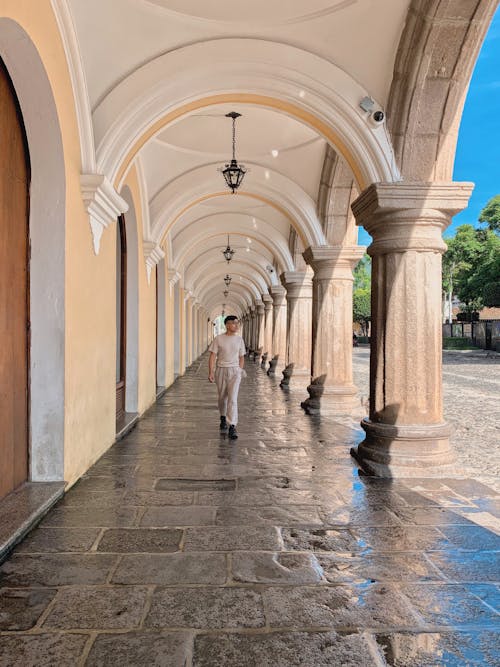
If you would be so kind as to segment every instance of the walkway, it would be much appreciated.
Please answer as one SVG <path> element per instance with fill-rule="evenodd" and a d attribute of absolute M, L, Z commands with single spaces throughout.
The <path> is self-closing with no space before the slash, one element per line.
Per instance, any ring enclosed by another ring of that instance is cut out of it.
<path fill-rule="evenodd" d="M 234 444 L 219 436 L 214 387 L 206 381 L 206 357 L 179 380 L 126 438 L 113 447 L 66 496 L 0 569 L 0 666 L 125 665 L 271 667 L 370 666 L 499 665 L 498 621 L 500 568 L 495 561 L 500 540 L 480 523 L 499 515 L 498 499 L 490 488 L 469 480 L 412 480 L 409 484 L 359 478 L 348 451 L 358 434 L 346 422 L 307 417 L 273 380 L 252 364 L 240 395 L 240 439 Z"/>

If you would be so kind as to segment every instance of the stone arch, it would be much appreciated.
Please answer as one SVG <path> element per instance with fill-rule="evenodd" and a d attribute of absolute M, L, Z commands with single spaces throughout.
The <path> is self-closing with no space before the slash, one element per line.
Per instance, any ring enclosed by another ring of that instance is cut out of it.
<path fill-rule="evenodd" d="M 306 269 L 306 264 L 303 258 L 303 253 L 305 249 L 303 244 L 298 236 L 296 231 L 294 227 L 290 226 L 288 243 L 294 266 L 294 270 L 301 271 Z M 280 267 L 275 267 L 280 272 Z"/>
<path fill-rule="evenodd" d="M 385 124 L 371 125 L 359 107 L 359 100 L 370 93 L 338 66 L 314 54 L 286 44 L 254 39 L 227 38 L 200 42 L 179 48 L 155 58 L 133 72 L 108 93 L 93 113 L 98 169 L 118 186 L 141 147 L 152 137 L 168 124 L 197 109 L 218 103 L 239 102 L 258 104 L 290 115 L 313 128 L 340 151 L 350 165 L 361 189 L 373 182 L 398 180 L 399 176 Z M 227 52 L 233 55 L 228 61 Z"/>
<path fill-rule="evenodd" d="M 324 233 L 330 245 L 355 245 L 357 241 L 357 230 L 353 214 L 351 210 L 351 204 L 359 194 L 351 169 L 342 158 L 331 146 L 327 146 L 321 175 L 318 198 L 318 215 Z"/>
<path fill-rule="evenodd" d="M 243 311 L 244 308 L 249 306 L 253 302 L 253 298 L 256 298 L 254 293 L 251 298 L 249 290 L 245 287 L 240 287 L 232 292 L 234 294 L 225 301 L 217 296 L 217 288 L 212 288 L 203 293 L 203 298 L 205 299 L 209 309 L 216 307 L 211 304 L 220 304 L 225 302 L 227 306 L 235 304 Z"/>
<path fill-rule="evenodd" d="M 388 126 L 392 137 L 396 158 L 404 180 L 416 181 L 451 181 L 452 177 L 457 138 L 465 97 L 474 66 L 489 25 L 498 4 L 497 0 L 471 0 L 466 3 L 451 3 L 447 0 L 412 0 L 396 57 L 393 80 L 387 107 Z"/>
<path fill-rule="evenodd" d="M 241 281 L 234 281 L 229 290 L 230 295 L 236 291 L 246 290 L 254 298 L 260 299 L 262 294 L 267 291 L 267 287 L 262 277 L 254 274 L 244 274 Z M 204 302 L 204 295 L 212 290 L 220 295 L 219 298 L 223 300 L 224 285 L 217 284 L 214 280 L 216 272 L 213 271 L 203 276 L 197 287 L 197 294 L 201 302 Z"/>
<path fill-rule="evenodd" d="M 224 272 L 227 268 L 222 261 L 218 263 L 214 264 L 213 260 L 207 256 L 209 251 L 198 254 L 192 263 L 193 270 L 189 272 L 191 283 L 195 291 L 199 279 L 214 273 L 214 277 L 219 276 L 222 268 Z M 243 275 L 248 276 L 252 275 L 258 276 L 262 291 L 278 283 L 274 273 L 270 275 L 261 264 L 256 262 L 248 262 L 244 260 L 239 261 L 237 272 Z M 230 268 L 226 272 L 235 273 Z"/>
<path fill-rule="evenodd" d="M 31 248 L 30 271 L 30 307 L 31 329 L 30 362 L 30 480 L 39 482 L 64 480 L 64 413 L 65 391 L 65 251 L 66 189 L 64 152 L 57 110 L 51 86 L 44 66 L 37 49 L 24 29 L 16 21 L 0 17 L 0 55 L 5 63 L 16 92 L 25 126 L 31 165 L 30 208 L 29 222 Z"/>
<path fill-rule="evenodd" d="M 228 225 L 221 226 L 221 221 L 225 221 L 223 216 L 214 217 L 213 221 L 205 224 L 202 229 L 194 231 L 187 227 L 184 239 L 178 243 L 177 251 L 174 255 L 174 262 L 176 266 L 180 266 L 184 264 L 187 254 L 199 245 L 207 242 L 211 237 L 224 236 L 229 233 L 234 238 L 238 236 L 244 236 L 250 238 L 258 243 L 270 253 L 277 261 L 281 270 L 294 270 L 294 265 L 293 260 L 287 247 L 285 241 L 276 234 L 276 238 L 270 237 L 262 238 L 247 230 L 234 226 L 234 221 L 231 226 L 229 220 L 233 221 L 235 217 L 228 214 Z"/>
<path fill-rule="evenodd" d="M 195 205 L 212 197 L 233 196 L 227 191 L 220 192 L 221 184 L 220 175 L 217 171 L 218 164 L 213 163 L 192 170 L 175 179 L 161 190 L 151 202 L 151 240 L 160 244 L 180 217 Z M 295 226 L 305 245 L 325 245 L 326 241 L 318 221 L 313 200 L 298 185 L 283 175 L 263 167 L 247 163 L 252 169 L 253 178 L 251 191 L 240 190 L 239 194 L 254 198 L 269 204 L 289 218 L 291 224 Z M 265 177 L 265 172 L 269 172 L 269 181 Z"/>

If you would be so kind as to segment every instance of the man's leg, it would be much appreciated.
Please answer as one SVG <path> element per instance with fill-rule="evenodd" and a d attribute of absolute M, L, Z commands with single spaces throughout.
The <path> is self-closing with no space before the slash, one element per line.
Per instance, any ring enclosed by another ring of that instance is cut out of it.
<path fill-rule="evenodd" d="M 239 387 L 241 380 L 241 372 L 239 368 L 234 368 L 228 369 L 227 388 L 227 419 L 230 425 L 230 437 L 237 437 L 235 428 L 238 422 L 238 403 L 237 405 Z"/>
<path fill-rule="evenodd" d="M 227 390 L 227 386 L 226 369 L 222 368 L 217 368 L 215 374 L 215 381 L 218 392 L 218 407 L 220 415 L 220 430 L 227 430 L 227 421 L 226 421 L 228 397 Z"/>

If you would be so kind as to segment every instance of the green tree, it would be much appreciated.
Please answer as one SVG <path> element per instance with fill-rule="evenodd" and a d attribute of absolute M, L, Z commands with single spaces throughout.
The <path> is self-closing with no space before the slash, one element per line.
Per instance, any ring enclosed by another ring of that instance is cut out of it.
<path fill-rule="evenodd" d="M 368 329 L 371 316 L 371 259 L 366 253 L 357 265 L 354 270 L 353 299 L 353 321 L 361 325 L 363 335 L 368 335 Z"/>
<path fill-rule="evenodd" d="M 500 275 L 500 238 L 491 230 L 474 229 L 473 225 L 465 224 L 457 228 L 455 236 L 446 240 L 448 248 L 443 257 L 443 288 L 448 304 L 447 312 L 451 314 L 451 300 L 453 293 L 464 303 L 466 311 L 480 310 L 484 305 L 497 305 Z"/>
<path fill-rule="evenodd" d="M 359 288 L 353 291 L 353 321 L 360 324 L 364 335 L 368 335 L 368 328 L 371 317 L 371 290 L 368 288 Z"/>
<path fill-rule="evenodd" d="M 365 253 L 361 260 L 358 263 L 354 270 L 354 290 L 362 288 L 366 288 L 370 289 L 371 285 L 371 257 Z"/>
<path fill-rule="evenodd" d="M 490 199 L 480 213 L 479 218 L 479 222 L 483 222 L 487 223 L 490 230 L 496 232 L 500 232 L 500 194 Z"/>
<path fill-rule="evenodd" d="M 461 292 L 466 303 L 475 299 L 479 299 L 482 307 L 483 305 L 491 307 L 500 306 L 500 239 L 493 231 L 489 230 L 476 230 L 476 234 L 480 241 L 480 250 L 477 262 L 462 288 Z"/>

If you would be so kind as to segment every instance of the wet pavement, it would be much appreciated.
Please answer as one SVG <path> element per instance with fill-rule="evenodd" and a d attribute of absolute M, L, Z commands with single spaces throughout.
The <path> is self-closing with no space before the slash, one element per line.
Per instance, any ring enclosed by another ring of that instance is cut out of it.
<path fill-rule="evenodd" d="M 176 382 L 128 435 L 105 454 L 0 567 L 0 666 L 126 665 L 272 667 L 340 665 L 409 667 L 499 665 L 500 569 L 498 565 L 500 497 L 493 489 L 470 479 L 416 479 L 398 483 L 359 476 L 348 450 L 361 436 L 349 420 L 304 415 L 295 392 L 286 393 L 256 365 L 248 363 L 248 377 L 241 386 L 239 439 L 234 443 L 219 434 L 215 387 L 206 381 L 206 356 Z"/>

